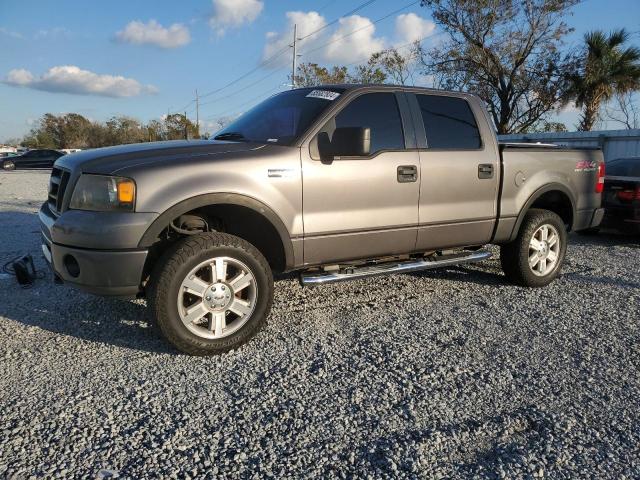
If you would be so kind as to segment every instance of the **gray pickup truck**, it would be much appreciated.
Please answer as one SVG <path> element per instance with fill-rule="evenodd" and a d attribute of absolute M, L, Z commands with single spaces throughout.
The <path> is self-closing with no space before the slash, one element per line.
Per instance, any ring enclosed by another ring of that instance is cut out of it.
<path fill-rule="evenodd" d="M 145 296 L 164 336 L 183 352 L 201 355 L 219 353 L 241 346 L 264 325 L 273 301 L 273 273 L 298 271 L 304 286 L 481 261 L 491 255 L 481 248 L 487 244 L 501 245 L 501 264 L 508 280 L 523 286 L 542 287 L 558 276 L 565 256 L 568 231 L 594 228 L 602 221 L 601 197 L 604 169 L 601 151 L 594 149 L 565 149 L 550 145 L 499 144 L 482 101 L 470 94 L 391 86 L 338 85 L 296 89 L 274 95 L 237 119 L 212 140 L 166 142 L 119 146 L 71 154 L 58 159 L 52 172 L 48 199 L 39 211 L 44 252 L 59 280 L 99 295 Z"/>

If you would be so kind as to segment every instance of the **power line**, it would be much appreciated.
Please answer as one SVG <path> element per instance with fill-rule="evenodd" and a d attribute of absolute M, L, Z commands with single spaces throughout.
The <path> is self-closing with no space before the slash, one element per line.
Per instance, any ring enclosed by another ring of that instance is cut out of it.
<path fill-rule="evenodd" d="M 257 100 L 262 99 L 266 95 L 282 88 L 282 84 L 279 85 L 253 98 L 224 111 L 209 116 L 204 119 L 206 120 L 210 120 L 215 118 L 219 118 L 231 112 L 234 112 L 248 104 L 255 102 Z"/>
<path fill-rule="evenodd" d="M 323 10 L 334 3 L 335 3 L 336 0 L 330 0 L 327 2 L 319 8 L 318 7 L 318 12 Z"/>
<path fill-rule="evenodd" d="M 195 98 L 188 103 L 179 109 L 178 110 L 178 111 L 182 111 L 186 110 L 189 106 L 196 102 Z"/>
<path fill-rule="evenodd" d="M 417 43 L 419 44 L 428 38 L 439 35 L 434 33 L 430 33 L 430 34 L 423 37 L 419 39 L 397 46 L 393 46 L 386 50 L 400 50 Z M 345 65 L 343 66 L 348 67 L 365 62 L 372 57 L 368 56 L 370 57 L 363 58 Z"/>
<path fill-rule="evenodd" d="M 206 93 L 200 96 L 200 98 L 204 98 L 221 91 L 233 85 L 239 81 L 247 77 L 256 71 L 272 62 L 290 48 L 288 44 L 287 46 L 277 52 L 268 58 L 261 62 L 255 67 L 249 71 L 237 78 L 233 80 L 221 87 Z"/>
<path fill-rule="evenodd" d="M 209 100 L 205 102 L 200 102 L 200 107 L 221 101 L 234 96 L 240 93 L 244 93 L 248 89 L 254 86 L 271 77 L 277 73 L 279 73 L 288 68 L 289 67 L 282 67 L 272 71 L 266 75 L 251 83 L 231 93 L 224 95 L 224 97 L 218 97 Z M 202 96 L 199 97 L 202 98 Z"/>
<path fill-rule="evenodd" d="M 298 38 L 299 41 L 303 40 L 333 25 L 338 22 L 342 18 L 352 15 L 362 9 L 366 7 L 377 0 L 368 0 L 354 9 L 335 19 L 316 30 L 302 37 Z"/>
<path fill-rule="evenodd" d="M 295 85 L 296 65 L 297 58 L 296 54 L 297 54 L 296 50 L 297 46 L 297 24 L 294 24 L 293 38 L 293 42 L 291 46 L 293 48 L 292 63 L 292 70 L 291 74 L 292 86 L 291 84 L 292 89 L 295 89 Z"/>
<path fill-rule="evenodd" d="M 375 0 L 367 0 L 355 8 L 320 28 L 300 38 L 296 38 L 294 30 L 294 45 L 287 45 L 273 54 L 245 73 L 222 86 L 218 88 L 201 95 L 196 99 L 192 100 L 180 110 L 184 110 L 191 105 L 196 103 L 196 112 L 199 106 L 211 103 L 217 100 L 213 100 L 206 102 L 200 102 L 200 99 L 205 98 L 221 91 L 229 87 L 246 78 L 261 68 L 268 65 L 281 56 L 290 48 L 294 47 L 294 51 L 293 64 L 295 65 L 296 56 L 295 47 L 295 42 L 308 38 L 336 23 L 342 18 L 353 14 L 377 1 Z M 348 37 L 362 30 L 369 28 L 401 11 L 418 3 L 418 1 L 414 1 L 404 6 L 395 10 L 365 26 L 350 32 L 340 37 L 334 39 L 305 53 L 308 54 L 321 49 L 340 40 Z M 245 90 L 250 87 L 259 83 L 277 72 L 276 70 L 255 82 L 232 94 L 225 97 L 226 98 Z M 325 6 L 330 4 L 333 2 L 328 2 Z M 295 70 L 293 73 L 295 79 Z"/>
<path fill-rule="evenodd" d="M 302 53 L 301 55 L 307 55 L 314 52 L 319 50 L 338 41 L 348 37 L 358 32 L 372 27 L 376 24 L 420 2 L 416 0 L 379 18 L 368 25 L 352 31 L 346 34 L 332 40 L 311 50 Z"/>

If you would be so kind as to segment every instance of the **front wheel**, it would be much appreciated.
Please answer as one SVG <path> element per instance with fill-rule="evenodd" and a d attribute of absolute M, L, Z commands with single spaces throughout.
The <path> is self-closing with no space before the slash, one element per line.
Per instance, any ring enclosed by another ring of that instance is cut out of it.
<path fill-rule="evenodd" d="M 206 233 L 189 237 L 179 242 L 174 249 L 159 262 L 152 280 L 149 299 L 159 326 L 164 336 L 181 351 L 194 355 L 207 355 L 223 353 L 244 344 L 259 331 L 266 321 L 273 300 L 273 279 L 269 265 L 261 253 L 249 243 L 237 237 L 221 233 Z"/>
<path fill-rule="evenodd" d="M 4 160 L 2 164 L 2 168 L 5 170 L 9 171 L 10 170 L 15 170 L 15 163 L 11 160 Z"/>
<path fill-rule="evenodd" d="M 530 287 L 540 287 L 548 285 L 557 277 L 561 269 L 566 254 L 567 236 L 565 225 L 560 217 L 552 211 L 537 209 L 531 209 L 525 216 L 516 239 L 512 242 L 501 247 L 501 262 L 503 270 L 508 279 L 518 285 Z"/>

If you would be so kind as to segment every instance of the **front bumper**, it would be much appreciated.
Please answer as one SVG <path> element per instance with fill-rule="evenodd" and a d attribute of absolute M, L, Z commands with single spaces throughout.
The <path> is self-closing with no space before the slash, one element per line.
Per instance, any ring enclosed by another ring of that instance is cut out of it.
<path fill-rule="evenodd" d="M 148 253 L 147 249 L 131 248 L 106 249 L 102 248 L 88 248 L 72 245 L 61 244 L 56 241 L 56 232 L 60 230 L 59 222 L 62 216 L 57 218 L 50 212 L 48 205 L 44 204 L 39 213 L 43 246 L 43 254 L 49 263 L 55 275 L 65 283 L 96 295 L 131 297 L 136 296 L 141 290 L 141 282 Z M 109 230 L 107 216 L 94 227 L 102 231 Z M 85 242 L 91 245 L 100 242 L 105 242 L 104 236 L 99 236 L 92 242 Z M 69 232 L 69 218 L 61 223 Z M 87 226 L 83 225 L 82 235 L 87 236 Z"/>

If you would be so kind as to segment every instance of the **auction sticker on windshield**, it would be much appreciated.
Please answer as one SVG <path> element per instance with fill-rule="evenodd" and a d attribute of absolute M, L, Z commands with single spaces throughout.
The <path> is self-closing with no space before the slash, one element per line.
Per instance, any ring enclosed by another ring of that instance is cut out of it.
<path fill-rule="evenodd" d="M 336 92 L 323 90 L 314 90 L 307 94 L 306 97 L 313 98 L 319 98 L 327 100 L 334 100 L 341 94 Z"/>

